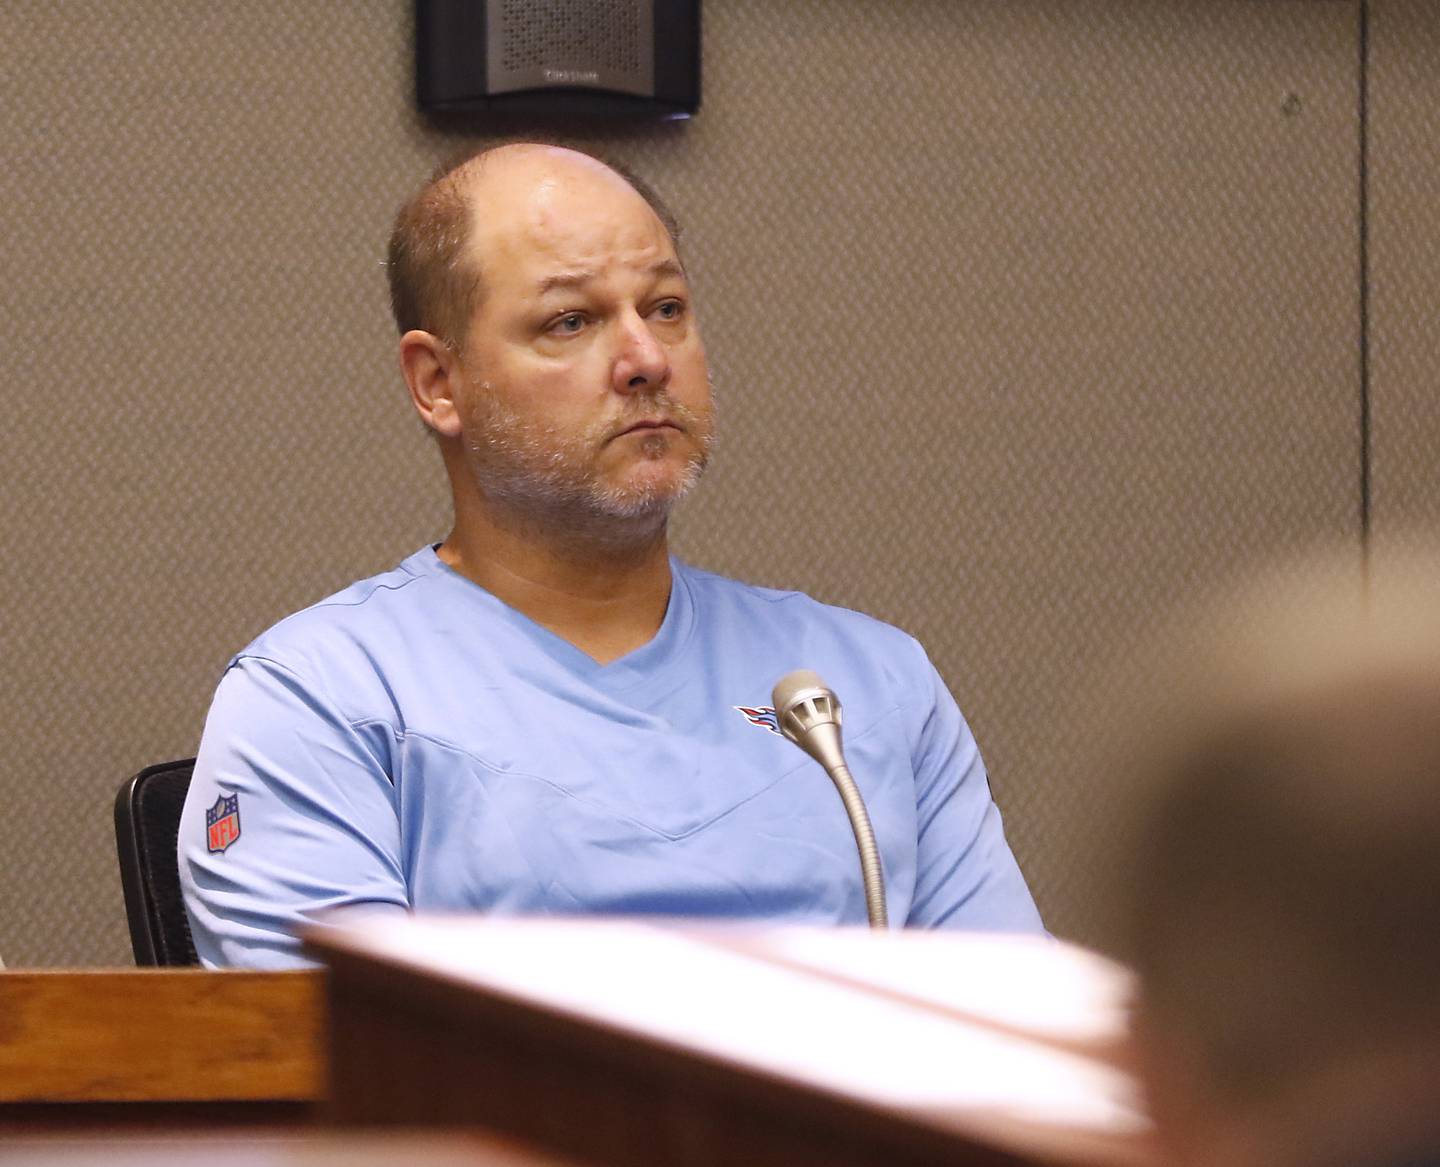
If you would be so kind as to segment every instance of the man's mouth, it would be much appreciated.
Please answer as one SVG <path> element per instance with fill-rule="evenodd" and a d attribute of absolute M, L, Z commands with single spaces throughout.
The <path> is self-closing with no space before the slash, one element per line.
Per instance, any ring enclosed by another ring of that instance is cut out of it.
<path fill-rule="evenodd" d="M 622 436 L 629 433 L 646 432 L 669 429 L 679 432 L 684 431 L 678 422 L 671 418 L 663 417 L 656 418 L 644 418 L 631 423 L 619 431 L 616 436 Z"/>

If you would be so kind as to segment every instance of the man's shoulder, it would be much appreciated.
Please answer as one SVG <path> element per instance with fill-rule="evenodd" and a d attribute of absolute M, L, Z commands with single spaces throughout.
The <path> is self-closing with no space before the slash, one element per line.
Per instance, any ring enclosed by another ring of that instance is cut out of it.
<path fill-rule="evenodd" d="M 917 641 L 905 630 L 861 611 L 825 602 L 799 590 L 775 588 L 749 583 L 685 564 L 681 566 L 703 619 L 739 618 L 741 626 L 754 628 L 763 636 L 780 629 L 790 638 L 800 633 L 829 635 L 842 639 L 866 642 L 892 650 L 907 648 L 920 649 Z"/>
<path fill-rule="evenodd" d="M 278 621 L 241 650 L 234 659 L 260 657 L 289 668 L 303 668 L 306 661 L 332 656 L 349 648 L 363 652 L 373 643 L 404 639 L 408 614 L 420 610 L 409 593 L 427 578 L 426 557 L 434 558 L 428 547 L 386 571 L 356 581 L 338 591 Z"/>

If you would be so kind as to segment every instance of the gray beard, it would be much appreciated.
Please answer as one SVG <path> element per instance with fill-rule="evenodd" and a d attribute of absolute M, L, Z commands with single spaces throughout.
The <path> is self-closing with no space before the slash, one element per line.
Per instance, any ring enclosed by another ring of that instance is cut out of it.
<path fill-rule="evenodd" d="M 650 483 L 628 488 L 602 482 L 590 459 L 615 430 L 616 421 L 597 424 L 579 433 L 566 433 L 547 423 L 521 419 L 482 384 L 476 397 L 480 407 L 465 440 L 467 463 L 479 490 L 501 517 L 543 536 L 581 539 L 586 542 L 630 545 L 662 534 L 671 510 L 701 479 L 713 441 L 708 438 L 684 468 L 677 484 Z M 638 396 L 632 411 L 635 417 L 661 411 L 679 420 L 692 434 L 700 431 L 702 418 L 662 393 Z M 656 435 L 642 439 L 642 456 L 660 457 L 670 439 Z"/>

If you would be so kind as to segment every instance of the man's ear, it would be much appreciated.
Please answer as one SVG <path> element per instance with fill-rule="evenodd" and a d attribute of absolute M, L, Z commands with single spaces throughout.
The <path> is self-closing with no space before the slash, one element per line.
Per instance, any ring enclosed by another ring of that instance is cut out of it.
<path fill-rule="evenodd" d="M 450 347 L 436 335 L 420 330 L 411 330 L 401 337 L 399 347 L 400 366 L 414 406 L 424 423 L 440 436 L 457 437 L 461 428 L 458 401 L 463 374 L 458 357 Z"/>

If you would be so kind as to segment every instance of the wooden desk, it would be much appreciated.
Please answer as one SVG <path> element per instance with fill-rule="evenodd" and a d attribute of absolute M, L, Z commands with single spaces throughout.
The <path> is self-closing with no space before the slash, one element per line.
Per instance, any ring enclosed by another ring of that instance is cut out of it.
<path fill-rule="evenodd" d="M 475 1124 L 602 1164 L 774 1164 L 820 1167 L 1043 1163 L 1116 1167 L 1154 1163 L 1147 1121 L 1134 1110 L 1124 1020 L 1129 977 L 1096 956 L 1058 943 L 1013 938 L 860 932 L 680 930 L 636 922 L 379 918 L 309 933 L 311 947 L 329 963 L 331 1108 L 345 1124 Z"/>
<path fill-rule="evenodd" d="M 320 972 L 270 973 L 156 969 L 150 970 L 0 971 L 0 1124 L 9 1129 L 120 1123 L 290 1123 L 309 1119 L 323 1093 L 323 993 Z"/>

